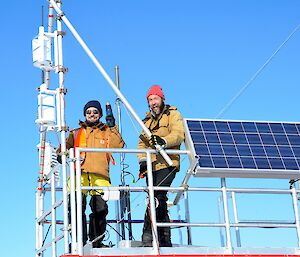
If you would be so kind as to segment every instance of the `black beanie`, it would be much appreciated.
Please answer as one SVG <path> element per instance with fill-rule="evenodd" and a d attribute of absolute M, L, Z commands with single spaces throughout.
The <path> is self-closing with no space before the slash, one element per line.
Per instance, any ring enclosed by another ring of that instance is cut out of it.
<path fill-rule="evenodd" d="M 98 110 L 100 114 L 101 117 L 103 113 L 102 114 L 102 110 L 100 102 L 96 100 L 92 100 L 92 101 L 87 102 L 84 107 L 83 112 L 84 117 L 86 114 L 86 110 L 91 107 L 93 107 L 97 109 L 98 109 Z"/>

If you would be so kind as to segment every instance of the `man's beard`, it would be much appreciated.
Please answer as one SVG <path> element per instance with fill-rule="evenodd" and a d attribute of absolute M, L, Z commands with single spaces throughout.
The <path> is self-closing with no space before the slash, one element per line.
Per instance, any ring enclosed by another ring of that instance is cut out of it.
<path fill-rule="evenodd" d="M 92 121 L 87 120 L 85 121 L 88 127 L 92 127 L 98 125 L 99 123 L 99 119 L 97 120 L 92 122 Z"/>
<path fill-rule="evenodd" d="M 165 104 L 164 106 L 164 102 L 163 101 L 159 107 L 158 105 L 158 108 L 155 112 L 151 107 L 151 113 L 153 116 L 153 117 L 157 118 L 161 113 L 163 111 Z"/>

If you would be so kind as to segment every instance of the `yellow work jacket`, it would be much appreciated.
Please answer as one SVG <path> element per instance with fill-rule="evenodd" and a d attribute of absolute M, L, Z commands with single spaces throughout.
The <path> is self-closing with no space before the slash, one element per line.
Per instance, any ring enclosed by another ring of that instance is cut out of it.
<path fill-rule="evenodd" d="M 184 139 L 184 131 L 183 120 L 181 115 L 177 108 L 173 106 L 166 105 L 161 113 L 156 119 L 150 112 L 146 113 L 146 117 L 143 121 L 146 126 L 150 131 L 154 135 L 158 135 L 166 141 L 166 149 L 180 149 L 180 146 Z M 160 154 L 151 154 L 152 164 L 152 170 L 160 170 L 169 166 Z M 143 131 L 139 138 L 138 148 L 141 149 L 149 148 L 150 147 L 147 135 Z M 178 171 L 180 168 L 180 156 L 177 154 L 170 155 L 170 157 L 173 162 L 173 166 L 177 167 Z M 146 154 L 138 154 L 138 161 L 145 160 Z"/>

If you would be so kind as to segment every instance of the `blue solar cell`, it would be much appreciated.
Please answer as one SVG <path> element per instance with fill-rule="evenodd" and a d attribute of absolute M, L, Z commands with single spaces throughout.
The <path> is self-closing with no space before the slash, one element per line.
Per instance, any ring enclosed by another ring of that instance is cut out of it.
<path fill-rule="evenodd" d="M 268 123 L 257 123 L 256 125 L 259 133 L 270 133 L 270 128 Z"/>
<path fill-rule="evenodd" d="M 298 135 L 293 135 L 289 134 L 288 136 L 287 134 L 288 140 L 289 141 L 291 145 L 298 145 L 299 147 L 300 143 L 300 136 Z"/>
<path fill-rule="evenodd" d="M 200 121 L 194 121 L 188 120 L 187 123 L 188 126 L 190 131 L 202 131 L 201 124 L 200 126 Z"/>
<path fill-rule="evenodd" d="M 264 146 L 266 153 L 268 157 L 279 157 L 280 155 L 276 146 L 270 146 L 266 145 L 268 146 Z"/>
<path fill-rule="evenodd" d="M 231 157 L 227 157 L 227 161 L 229 169 L 230 168 L 242 168 L 242 165 L 239 159 L 240 158 Z"/>
<path fill-rule="evenodd" d="M 201 155 L 205 155 L 209 156 L 210 155 L 207 144 L 195 144 L 195 149 L 196 153 L 200 153 Z"/>
<path fill-rule="evenodd" d="M 274 145 L 276 144 L 274 139 L 272 135 L 273 134 L 261 134 L 260 137 L 261 135 L 261 139 L 264 145 Z"/>
<path fill-rule="evenodd" d="M 288 140 L 286 136 L 281 134 L 274 134 L 275 141 L 277 145 L 289 145 L 289 144 Z"/>
<path fill-rule="evenodd" d="M 270 123 L 270 125 L 272 133 L 276 134 L 274 133 L 284 134 L 285 132 L 283 127 L 281 123 Z"/>
<path fill-rule="evenodd" d="M 246 138 L 245 134 L 243 134 L 233 133 L 232 135 L 234 139 L 234 141 L 239 143 L 240 144 L 248 144 L 247 138 Z"/>
<path fill-rule="evenodd" d="M 270 165 L 267 159 L 266 158 L 262 158 L 256 157 L 255 159 L 254 157 L 257 167 L 260 169 L 270 169 Z"/>
<path fill-rule="evenodd" d="M 300 132 L 300 124 L 295 124 L 298 131 L 299 134 Z"/>
<path fill-rule="evenodd" d="M 223 149 L 225 156 L 238 156 L 238 154 L 236 149 L 234 145 L 223 145 Z"/>
<path fill-rule="evenodd" d="M 198 162 L 200 166 L 200 167 L 204 167 L 213 168 L 214 167 L 212 162 L 211 157 L 207 156 L 199 156 L 199 160 Z"/>
<path fill-rule="evenodd" d="M 299 133 L 295 124 L 284 123 L 283 126 L 287 134 L 299 134 Z"/>
<path fill-rule="evenodd" d="M 285 168 L 283 163 L 281 159 L 279 158 L 269 158 L 270 166 L 271 164 L 272 169 L 283 169 Z"/>
<path fill-rule="evenodd" d="M 245 145 L 237 145 L 236 147 L 240 156 L 252 156 L 252 153 L 249 146 Z"/>
<path fill-rule="evenodd" d="M 252 152 L 253 156 L 260 157 L 266 157 L 266 153 L 263 146 L 253 145 L 251 145 L 250 148 Z"/>
<path fill-rule="evenodd" d="M 247 132 L 246 136 L 248 141 L 250 145 L 254 145 L 252 144 L 258 145 L 262 144 L 261 140 L 258 134 L 248 134 Z"/>
<path fill-rule="evenodd" d="M 283 159 L 284 164 L 286 168 L 286 169 L 291 170 L 298 170 L 299 168 L 298 164 L 297 163 L 294 159 Z"/>
<path fill-rule="evenodd" d="M 208 147 L 209 145 L 209 150 L 211 154 L 212 155 L 216 155 L 221 156 L 219 155 L 224 155 L 222 148 L 220 144 L 209 144 Z"/>
<path fill-rule="evenodd" d="M 201 121 L 201 124 L 204 131 L 207 131 L 216 132 L 216 129 L 214 123 L 209 121 Z"/>
<path fill-rule="evenodd" d="M 220 121 L 216 121 L 215 124 L 216 127 L 219 132 L 230 132 L 230 130 L 227 122 Z"/>
<path fill-rule="evenodd" d="M 298 146 L 299 147 L 295 146 L 292 146 L 292 150 L 296 158 L 300 158 L 300 147 Z"/>
<path fill-rule="evenodd" d="M 257 130 L 256 126 L 254 122 L 244 122 L 242 125 L 244 129 L 245 132 L 252 132 L 256 133 L 257 131 Z"/>
<path fill-rule="evenodd" d="M 300 167 L 300 158 L 297 158 L 296 161 L 299 167 Z"/>
<path fill-rule="evenodd" d="M 240 122 L 229 122 L 229 125 L 231 132 L 243 132 L 243 130 L 242 123 Z"/>
<path fill-rule="evenodd" d="M 225 158 L 223 157 L 212 157 L 212 162 L 213 160 L 214 167 L 219 168 L 228 168 L 228 166 Z"/>
<path fill-rule="evenodd" d="M 234 143 L 232 135 L 228 133 L 220 133 L 218 134 L 220 139 L 221 143 L 226 144 L 232 144 Z"/>
<path fill-rule="evenodd" d="M 257 169 L 256 165 L 253 158 L 249 157 L 242 157 L 240 158 L 243 168 L 248 169 Z"/>
<path fill-rule="evenodd" d="M 291 147 L 287 146 L 278 146 L 279 151 L 281 156 L 284 157 L 294 157 L 294 155 Z"/>
<path fill-rule="evenodd" d="M 192 138 L 193 142 L 198 143 L 203 143 L 207 142 L 205 140 L 204 134 L 203 133 L 199 131 L 200 132 L 192 132 L 190 133 Z"/>
<path fill-rule="evenodd" d="M 220 143 L 220 141 L 218 135 L 215 133 L 205 133 L 205 137 L 208 143 Z"/>

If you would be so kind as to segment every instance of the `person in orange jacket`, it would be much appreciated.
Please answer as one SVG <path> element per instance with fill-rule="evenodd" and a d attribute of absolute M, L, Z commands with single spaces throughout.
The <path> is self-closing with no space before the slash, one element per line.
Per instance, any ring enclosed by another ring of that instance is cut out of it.
<path fill-rule="evenodd" d="M 153 85 L 148 92 L 146 97 L 150 111 L 146 113 L 146 117 L 143 121 L 145 125 L 150 131 L 152 135 L 149 139 L 144 131 L 140 136 L 138 147 L 139 149 L 152 148 L 156 145 L 160 145 L 166 149 L 174 149 L 179 150 L 180 146 L 184 139 L 184 129 L 182 116 L 176 107 L 165 104 L 165 97 L 161 87 L 158 85 Z M 180 168 L 180 156 L 176 154 L 169 155 L 174 165 L 170 167 L 160 154 L 151 154 L 152 165 L 153 185 L 156 186 L 170 186 Z M 158 205 L 156 209 L 156 218 L 158 222 L 170 222 L 167 206 L 167 191 L 161 190 L 155 190 L 154 195 L 158 201 Z M 143 246 L 152 246 L 152 232 L 149 208 L 147 208 L 145 215 L 142 238 Z M 168 247 L 172 246 L 171 239 L 171 234 L 170 227 L 158 227 L 158 236 L 159 246 Z M 139 177 L 142 178 L 147 175 L 147 171 L 146 154 L 138 154 L 139 164 L 140 164 Z"/>
<path fill-rule="evenodd" d="M 99 101 L 93 100 L 86 103 L 83 109 L 83 113 L 85 117 L 85 121 L 79 121 L 80 127 L 70 131 L 66 143 L 67 149 L 78 147 L 85 148 L 122 148 L 125 144 L 115 124 L 115 120 L 112 114 L 107 116 L 106 117 L 106 124 L 101 122 L 100 119 L 103 115 L 101 105 Z M 82 152 L 80 156 L 81 164 L 81 186 L 110 186 L 111 184 L 109 170 L 110 161 L 113 161 L 111 153 L 99 152 Z M 102 192 L 98 190 L 90 190 L 89 193 L 91 197 L 90 201 L 91 213 L 89 216 L 89 240 L 99 239 L 92 243 L 94 248 L 106 247 L 102 242 L 105 234 L 107 222 L 106 217 L 108 213 L 108 207 L 105 200 L 102 197 Z M 85 212 L 86 206 L 86 200 L 88 192 L 83 192 L 82 199 L 82 211 L 83 233 L 83 245 L 85 245 L 87 241 L 87 224 Z M 69 217 L 70 215 L 70 203 L 69 201 Z"/>

